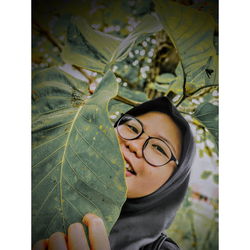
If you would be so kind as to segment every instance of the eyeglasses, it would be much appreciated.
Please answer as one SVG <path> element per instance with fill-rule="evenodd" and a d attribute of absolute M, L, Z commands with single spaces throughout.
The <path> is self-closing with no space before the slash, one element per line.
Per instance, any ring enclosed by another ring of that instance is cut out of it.
<path fill-rule="evenodd" d="M 144 143 L 142 149 L 142 154 L 147 163 L 155 167 L 159 167 L 165 165 L 171 161 L 174 161 L 178 166 L 178 161 L 172 152 L 169 146 L 165 140 L 155 137 L 148 136 L 148 137 Z M 126 140 L 134 140 L 139 138 L 144 133 L 143 125 L 141 121 L 134 117 L 130 115 L 124 115 L 117 121 L 117 130 L 120 137 Z"/>

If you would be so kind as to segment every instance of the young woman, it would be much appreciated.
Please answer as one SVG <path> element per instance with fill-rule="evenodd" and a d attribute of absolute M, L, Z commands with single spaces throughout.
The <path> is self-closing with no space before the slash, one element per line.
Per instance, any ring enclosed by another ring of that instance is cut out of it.
<path fill-rule="evenodd" d="M 162 232 L 169 227 L 182 201 L 187 190 L 194 150 L 194 144 L 189 125 L 176 109 L 166 97 L 162 97 L 144 103 L 131 109 L 116 122 L 115 126 L 122 153 L 126 162 L 126 182 L 128 190 L 127 195 L 127 199 L 122 208 L 120 215 L 109 236 L 107 234 L 102 219 L 93 214 L 84 215 L 83 222 L 88 226 L 90 247 L 88 243 L 82 226 L 79 222 L 69 226 L 67 237 L 62 233 L 53 233 L 48 240 L 42 240 L 35 244 L 34 249 L 52 249 L 59 250 L 63 249 L 78 250 L 82 249 L 103 250 L 111 249 L 114 250 L 154 250 L 158 249 L 165 250 L 179 249 L 178 245 Z"/>

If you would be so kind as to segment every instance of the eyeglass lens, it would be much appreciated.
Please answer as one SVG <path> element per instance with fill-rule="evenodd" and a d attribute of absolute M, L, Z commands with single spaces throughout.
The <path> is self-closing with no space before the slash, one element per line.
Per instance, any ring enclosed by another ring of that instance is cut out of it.
<path fill-rule="evenodd" d="M 171 152 L 169 147 L 165 142 L 160 139 L 156 138 L 151 138 L 146 141 L 146 143 L 143 147 L 143 154 L 147 162 L 151 164 L 156 166 L 165 164 L 170 160 L 171 156 Z M 118 124 L 118 125 L 117 129 L 120 136 L 125 139 L 130 140 L 137 138 L 140 136 L 143 130 L 141 123 L 136 119 L 130 116 L 126 116 L 122 117 Z"/>

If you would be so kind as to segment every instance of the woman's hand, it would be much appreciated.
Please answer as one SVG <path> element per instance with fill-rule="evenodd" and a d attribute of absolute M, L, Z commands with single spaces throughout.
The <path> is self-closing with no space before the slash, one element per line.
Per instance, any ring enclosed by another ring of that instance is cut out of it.
<path fill-rule="evenodd" d="M 39 241 L 34 245 L 33 250 L 92 250 L 110 250 L 110 246 L 107 233 L 102 219 L 96 215 L 88 213 L 84 216 L 82 221 L 88 228 L 90 247 L 88 244 L 86 236 L 83 227 L 81 223 L 75 223 L 70 225 L 68 229 L 68 233 L 66 236 L 64 233 L 58 232 L 55 233 L 50 236 L 49 239 Z"/>

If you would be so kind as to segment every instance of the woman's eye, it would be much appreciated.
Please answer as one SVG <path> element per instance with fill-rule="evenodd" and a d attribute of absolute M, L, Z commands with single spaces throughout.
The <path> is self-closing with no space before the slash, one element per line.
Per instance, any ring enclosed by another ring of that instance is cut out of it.
<path fill-rule="evenodd" d="M 135 133 L 138 133 L 139 132 L 137 128 L 131 125 L 127 125 L 129 129 Z"/>
<path fill-rule="evenodd" d="M 167 156 L 166 152 L 164 150 L 161 146 L 155 144 L 151 145 L 158 151 L 163 154 Z"/>

